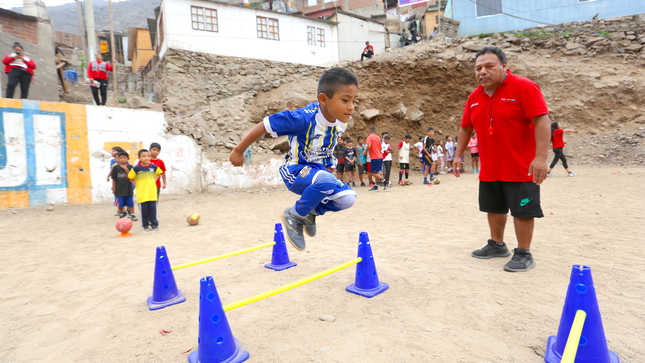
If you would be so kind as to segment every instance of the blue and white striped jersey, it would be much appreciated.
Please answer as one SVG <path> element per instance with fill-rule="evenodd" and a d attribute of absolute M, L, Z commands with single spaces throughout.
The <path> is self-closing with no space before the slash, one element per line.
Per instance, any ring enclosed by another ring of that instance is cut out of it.
<path fill-rule="evenodd" d="M 311 163 L 318 163 L 328 167 L 333 166 L 333 151 L 338 139 L 347 130 L 347 124 L 337 120 L 333 123 L 326 120 L 319 107 L 318 102 L 296 110 L 277 113 L 264 118 L 264 125 L 267 131 L 274 137 L 289 135 L 290 150 L 285 157 L 287 166 Z"/>

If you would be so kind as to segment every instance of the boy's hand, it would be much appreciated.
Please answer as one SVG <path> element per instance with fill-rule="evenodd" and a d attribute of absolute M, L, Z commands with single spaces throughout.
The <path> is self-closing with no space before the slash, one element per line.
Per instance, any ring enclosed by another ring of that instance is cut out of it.
<path fill-rule="evenodd" d="M 115 193 L 115 186 L 112 186 L 111 189 L 112 192 Z"/>
<path fill-rule="evenodd" d="M 108 183 L 110 180 L 110 176 L 108 176 L 106 180 Z"/>
<path fill-rule="evenodd" d="M 234 166 L 238 167 L 243 165 L 245 159 L 243 155 L 243 152 L 238 152 L 234 149 L 232 150 L 229 156 L 230 163 L 231 162 Z"/>

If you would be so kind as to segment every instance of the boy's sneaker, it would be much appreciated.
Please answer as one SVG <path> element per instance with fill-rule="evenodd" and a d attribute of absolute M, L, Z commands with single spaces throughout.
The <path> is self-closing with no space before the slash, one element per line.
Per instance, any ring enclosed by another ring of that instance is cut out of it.
<path fill-rule="evenodd" d="M 431 184 L 433 183 L 427 180 L 425 180 L 424 179 L 423 184 Z"/>
<path fill-rule="evenodd" d="M 370 189 L 368 190 L 371 192 L 377 192 L 379 191 L 378 186 L 374 185 L 376 186 L 374 186 Z"/>
<path fill-rule="evenodd" d="M 119 214 L 119 218 L 124 218 L 128 216 L 128 213 L 126 212 L 121 213 Z"/>
<path fill-rule="evenodd" d="M 362 187 L 366 187 L 366 184 L 363 182 L 361 182 L 360 186 Z"/>
<path fill-rule="evenodd" d="M 150 231 L 152 230 L 151 227 L 147 226 L 143 226 L 143 230 L 146 231 Z"/>
<path fill-rule="evenodd" d="M 487 259 L 495 257 L 506 257 L 511 254 L 506 245 L 506 244 L 501 245 L 501 246 L 491 239 L 489 239 L 487 245 L 477 250 L 472 252 L 472 257 L 483 259 Z"/>
<path fill-rule="evenodd" d="M 114 215 L 115 216 L 120 217 L 121 215 L 122 214 L 117 211 Z"/>
<path fill-rule="evenodd" d="M 282 215 L 282 219 L 288 240 L 297 250 L 301 251 L 305 250 L 306 245 L 303 232 L 303 228 L 305 223 L 304 220 L 299 219 L 291 216 L 290 211 L 291 208 L 287 208 Z"/>
<path fill-rule="evenodd" d="M 536 264 L 532 256 L 531 252 L 519 248 L 515 248 L 513 257 L 509 262 L 504 265 L 504 270 L 512 272 L 522 272 L 527 271 L 535 266 Z"/>
<path fill-rule="evenodd" d="M 388 181 L 389 182 L 385 182 L 383 186 L 384 186 L 384 190 L 385 190 L 391 187 L 392 185 L 392 183 Z"/>
<path fill-rule="evenodd" d="M 356 186 L 355 182 L 351 182 L 352 186 L 352 187 L 356 187 Z"/>
<path fill-rule="evenodd" d="M 400 181 L 396 184 L 400 185 L 404 185 L 406 184 L 402 181 Z"/>
<path fill-rule="evenodd" d="M 150 230 L 155 231 L 159 231 L 159 228 L 156 226 L 150 228 L 152 229 Z"/>
<path fill-rule="evenodd" d="M 316 234 L 316 225 L 315 218 L 316 220 L 316 215 L 312 213 L 309 213 L 306 218 L 305 216 L 304 225 L 304 230 L 307 235 L 313 238 Z"/>
<path fill-rule="evenodd" d="M 547 177 L 553 177 L 553 174 L 549 172 L 547 173 Z"/>
<path fill-rule="evenodd" d="M 370 182 L 369 185 L 370 187 L 374 187 L 376 185 L 374 183 Z"/>
<path fill-rule="evenodd" d="M 128 213 L 128 216 L 127 216 L 130 220 L 134 222 L 134 221 L 138 221 L 138 220 L 134 214 L 132 214 Z"/>
<path fill-rule="evenodd" d="M 570 177 L 572 177 L 576 175 L 575 173 L 571 172 L 569 172 L 568 175 Z"/>

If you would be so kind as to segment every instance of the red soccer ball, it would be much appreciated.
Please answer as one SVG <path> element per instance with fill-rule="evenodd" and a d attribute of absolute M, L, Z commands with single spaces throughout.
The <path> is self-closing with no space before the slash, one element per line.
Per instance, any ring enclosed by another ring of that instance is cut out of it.
<path fill-rule="evenodd" d="M 117 221 L 115 226 L 118 231 L 122 233 L 127 233 L 131 230 L 132 226 L 133 225 L 131 220 L 127 218 L 122 218 L 118 220 Z"/>

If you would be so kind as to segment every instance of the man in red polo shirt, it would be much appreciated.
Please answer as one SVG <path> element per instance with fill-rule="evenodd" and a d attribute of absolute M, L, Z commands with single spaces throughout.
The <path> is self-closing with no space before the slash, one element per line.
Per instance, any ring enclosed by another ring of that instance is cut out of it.
<path fill-rule="evenodd" d="M 477 132 L 481 165 L 479 177 L 479 199 L 480 211 L 488 213 L 490 237 L 486 246 L 471 253 L 473 257 L 484 259 L 509 256 L 510 252 L 504 242 L 504 232 L 509 208 L 513 217 L 518 245 L 511 260 L 503 268 L 507 271 L 526 271 L 536 266 L 530 251 L 534 227 L 534 219 L 543 217 L 540 202 L 540 184 L 546 179 L 548 150 L 550 139 L 550 123 L 547 106 L 539 86 L 527 79 L 513 74 L 511 70 L 506 68 L 506 57 L 500 48 L 486 46 L 475 55 L 475 76 L 479 85 L 471 94 L 466 102 L 458 136 L 459 142 L 453 165 L 453 171 L 458 178 L 462 164 L 461 159 L 473 130 Z"/>

